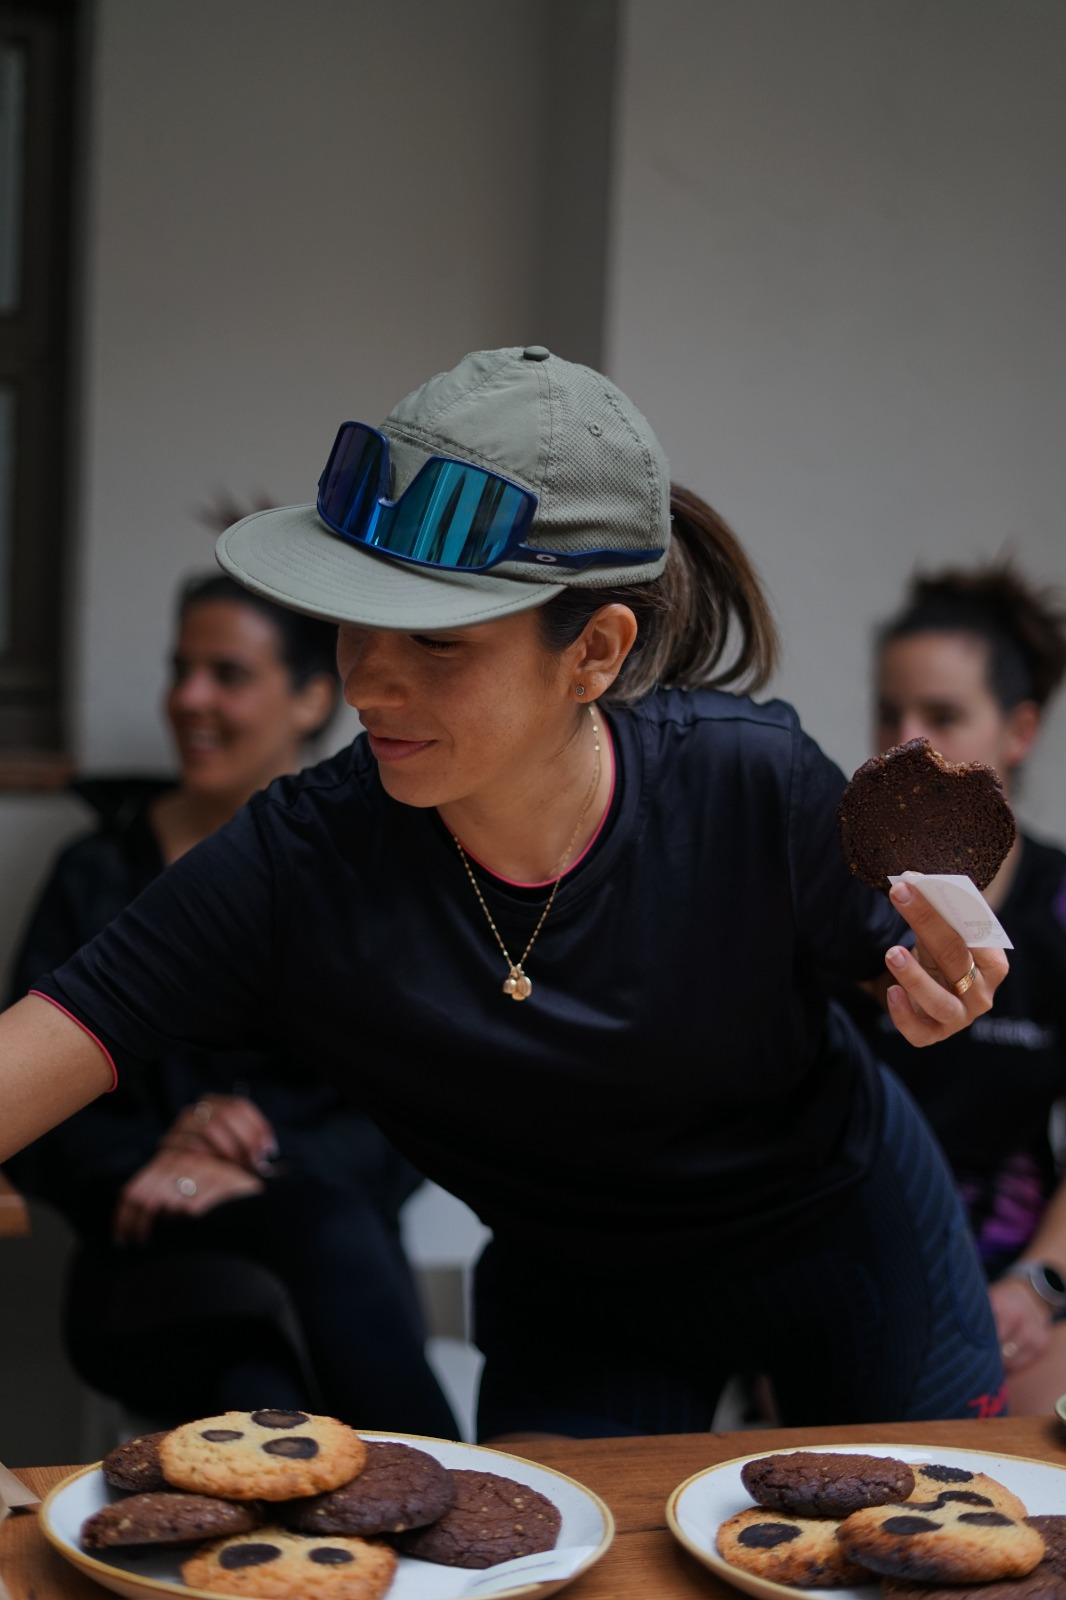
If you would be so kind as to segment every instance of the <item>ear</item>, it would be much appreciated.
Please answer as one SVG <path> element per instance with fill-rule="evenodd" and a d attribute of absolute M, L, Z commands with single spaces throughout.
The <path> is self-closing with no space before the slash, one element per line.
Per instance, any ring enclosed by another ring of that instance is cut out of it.
<path fill-rule="evenodd" d="M 1022 765 L 1039 735 L 1041 723 L 1041 709 L 1034 700 L 1024 700 L 1013 708 L 1007 716 L 1005 755 L 1004 765 L 1009 772 Z"/>
<path fill-rule="evenodd" d="M 297 726 L 302 738 L 309 738 L 321 730 L 329 720 L 337 701 L 340 692 L 338 680 L 330 674 L 320 673 L 309 679 L 297 695 L 295 710 Z"/>
<path fill-rule="evenodd" d="M 601 607 L 590 619 L 582 633 L 569 649 L 573 686 L 581 685 L 584 689 L 583 698 L 587 703 L 597 699 L 608 689 L 617 676 L 637 637 L 637 621 L 629 607 L 618 602 Z"/>

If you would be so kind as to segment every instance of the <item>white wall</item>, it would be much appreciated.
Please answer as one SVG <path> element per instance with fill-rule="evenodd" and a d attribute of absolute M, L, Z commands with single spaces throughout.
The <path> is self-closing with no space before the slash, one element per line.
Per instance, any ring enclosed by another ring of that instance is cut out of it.
<path fill-rule="evenodd" d="M 782 626 L 786 652 L 775 690 L 796 702 L 810 731 L 849 772 L 870 752 L 867 701 L 870 626 L 893 609 L 912 565 L 991 557 L 1011 540 L 1021 562 L 1039 581 L 1066 582 L 1066 452 L 1061 441 L 1066 404 L 1066 211 L 1061 198 L 1066 140 L 1066 6 L 1042 0 L 627 0 L 617 136 L 607 346 L 612 375 L 632 394 L 660 433 L 676 477 L 704 494 L 735 526 L 764 573 Z M 1066 712 L 1057 713 L 1029 774 L 1021 810 L 1046 831 L 1066 837 Z"/>

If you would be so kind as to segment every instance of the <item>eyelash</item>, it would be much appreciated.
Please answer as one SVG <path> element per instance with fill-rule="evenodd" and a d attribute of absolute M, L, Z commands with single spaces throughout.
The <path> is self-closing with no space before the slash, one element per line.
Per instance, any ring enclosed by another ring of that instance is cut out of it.
<path fill-rule="evenodd" d="M 458 646 L 458 642 L 421 635 L 413 635 L 412 638 L 415 643 L 429 652 L 435 654 L 443 654 L 453 652 Z"/>

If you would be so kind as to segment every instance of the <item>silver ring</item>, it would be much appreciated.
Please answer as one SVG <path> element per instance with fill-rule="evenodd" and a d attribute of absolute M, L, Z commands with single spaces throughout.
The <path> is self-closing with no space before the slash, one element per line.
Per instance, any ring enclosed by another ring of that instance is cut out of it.
<path fill-rule="evenodd" d="M 953 983 L 954 992 L 961 998 L 975 982 L 977 975 L 977 968 L 972 956 L 969 968 L 962 978 Z"/>
<path fill-rule="evenodd" d="M 196 1196 L 198 1192 L 198 1186 L 195 1180 L 187 1176 L 181 1176 L 175 1180 L 175 1186 L 179 1194 L 185 1198 L 192 1198 Z"/>
<path fill-rule="evenodd" d="M 193 1109 L 194 1120 L 199 1124 L 203 1126 L 211 1121 L 213 1114 L 213 1108 L 209 1102 L 205 1100 L 200 1100 L 195 1105 Z"/>

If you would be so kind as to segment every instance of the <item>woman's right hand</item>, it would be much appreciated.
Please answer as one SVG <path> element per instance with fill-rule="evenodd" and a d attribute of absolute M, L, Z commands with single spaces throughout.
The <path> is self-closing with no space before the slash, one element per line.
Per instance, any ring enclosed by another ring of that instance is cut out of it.
<path fill-rule="evenodd" d="M 190 1149 L 161 1147 L 149 1162 L 128 1180 L 120 1192 L 111 1229 L 115 1243 L 122 1245 L 144 1245 L 148 1240 L 155 1220 L 162 1213 L 198 1216 L 227 1201 L 261 1192 L 264 1182 L 239 1165 L 210 1154 Z"/>
<path fill-rule="evenodd" d="M 211 1093 L 182 1109 L 161 1140 L 161 1147 L 216 1155 L 253 1173 L 269 1173 L 279 1152 L 273 1126 L 252 1101 L 244 1097 Z"/>

